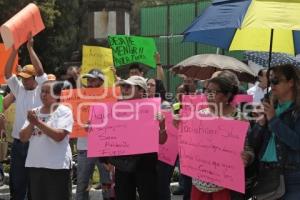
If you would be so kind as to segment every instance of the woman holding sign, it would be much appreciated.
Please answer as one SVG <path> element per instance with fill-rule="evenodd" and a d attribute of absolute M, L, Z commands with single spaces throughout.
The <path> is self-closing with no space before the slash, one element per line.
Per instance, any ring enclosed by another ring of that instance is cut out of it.
<path fill-rule="evenodd" d="M 30 193 L 33 200 L 65 200 L 70 199 L 71 189 L 71 176 L 70 178 L 72 156 L 69 141 L 69 135 L 72 131 L 73 123 L 73 115 L 71 109 L 59 103 L 59 97 L 64 84 L 53 81 L 47 81 L 42 86 L 40 97 L 43 105 L 28 112 L 26 121 L 20 133 L 20 139 L 22 142 L 26 142 L 30 141 L 28 152 L 25 165 L 29 171 Z"/>
<path fill-rule="evenodd" d="M 216 77 L 209 80 L 206 88 L 204 88 L 204 94 L 206 95 L 208 103 L 208 108 L 200 110 L 200 114 L 204 117 L 210 117 L 214 116 L 219 117 L 232 118 L 236 120 L 240 120 L 242 115 L 240 111 L 236 107 L 231 105 L 231 102 L 236 94 L 238 93 L 238 87 L 234 80 L 227 77 Z M 193 179 L 192 195 L 191 193 L 192 200 L 231 200 L 244 199 L 242 194 L 237 193 L 225 188 L 216 185 L 211 183 L 205 182 L 201 180 Z M 250 148 L 246 145 L 244 151 L 241 156 L 241 160 L 242 158 L 246 167 L 253 159 L 253 154 Z"/>
<path fill-rule="evenodd" d="M 254 188 L 254 196 L 259 196 L 272 194 L 269 199 L 275 199 L 274 191 L 278 194 L 276 199 L 282 198 L 286 200 L 293 200 L 300 199 L 300 112 L 300 69 L 288 64 L 274 67 L 269 70 L 268 76 L 271 87 L 271 97 L 265 96 L 263 102 L 264 112 L 258 114 L 261 115 L 257 118 L 257 122 L 250 132 L 251 140 L 257 151 L 259 163 L 259 170 L 257 187 Z M 268 181 L 268 177 L 272 177 L 272 181 Z"/>

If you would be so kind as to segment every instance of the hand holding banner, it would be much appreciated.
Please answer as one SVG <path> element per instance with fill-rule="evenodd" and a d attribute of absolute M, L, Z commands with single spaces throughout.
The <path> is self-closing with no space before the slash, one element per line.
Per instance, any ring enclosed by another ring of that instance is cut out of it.
<path fill-rule="evenodd" d="M 156 62 L 154 56 L 157 51 L 156 48 L 154 40 L 151 38 L 139 37 L 135 36 L 119 35 L 112 35 L 108 37 L 108 38 L 111 49 L 112 47 L 113 54 L 113 58 L 115 67 L 119 67 L 123 65 L 134 63 L 141 63 L 146 65 L 152 68 L 156 68 Z"/>
<path fill-rule="evenodd" d="M 35 4 L 31 3 L 29 4 L 1 26 L 1 35 L 4 42 L 6 49 L 11 48 L 13 45 L 15 49 L 19 48 L 22 44 L 26 42 L 30 33 L 34 36 L 44 29 L 45 27 L 43 23 L 39 9 Z"/>

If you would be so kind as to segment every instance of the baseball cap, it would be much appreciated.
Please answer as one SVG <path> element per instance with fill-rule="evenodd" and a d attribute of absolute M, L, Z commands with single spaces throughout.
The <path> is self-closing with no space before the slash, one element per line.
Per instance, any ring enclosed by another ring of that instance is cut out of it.
<path fill-rule="evenodd" d="M 147 90 L 147 84 L 146 79 L 140 76 L 133 76 L 129 77 L 129 78 L 125 80 L 123 79 L 117 82 L 119 83 L 116 84 L 121 85 L 128 85 L 139 86 L 145 90 L 146 92 Z"/>
<path fill-rule="evenodd" d="M 20 71 L 17 75 L 23 78 L 29 78 L 33 76 L 36 76 L 36 71 L 33 65 L 25 65 Z"/>
<path fill-rule="evenodd" d="M 99 78 L 104 81 L 104 75 L 102 71 L 97 69 L 93 69 L 91 70 L 86 74 L 83 75 L 82 78 Z"/>

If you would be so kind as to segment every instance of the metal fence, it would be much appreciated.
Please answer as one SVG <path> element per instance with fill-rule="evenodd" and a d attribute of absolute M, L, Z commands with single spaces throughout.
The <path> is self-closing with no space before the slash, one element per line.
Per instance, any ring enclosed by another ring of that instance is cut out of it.
<path fill-rule="evenodd" d="M 177 76 L 169 73 L 168 69 L 186 58 L 196 54 L 211 53 L 216 53 L 217 48 L 211 46 L 193 43 L 183 43 L 183 32 L 192 22 L 198 15 L 202 13 L 204 9 L 210 5 L 211 1 L 209 0 L 202 0 L 202 1 L 180 4 L 170 4 L 166 5 L 142 8 L 140 13 L 141 21 L 141 35 L 147 37 L 151 37 L 155 40 L 158 50 L 161 55 L 161 61 L 164 67 L 166 80 L 165 79 L 165 84 L 169 92 L 174 92 L 177 85 L 178 85 L 183 81 Z M 242 60 L 242 54 L 239 52 L 224 52 L 225 55 L 229 55 Z M 152 77 L 156 74 L 154 70 L 150 70 L 147 74 L 147 76 Z"/>

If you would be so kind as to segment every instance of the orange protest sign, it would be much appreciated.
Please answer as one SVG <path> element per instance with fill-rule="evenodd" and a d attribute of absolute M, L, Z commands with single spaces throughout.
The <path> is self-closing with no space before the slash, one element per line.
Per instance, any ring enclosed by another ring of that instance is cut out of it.
<path fill-rule="evenodd" d="M 24 8 L 6 22 L 1 26 L 1 35 L 6 48 L 11 48 L 13 45 L 16 49 L 18 48 L 24 43 L 27 41 L 29 33 L 30 33 L 34 36 L 44 29 L 45 27 L 43 22 L 41 16 L 39 9 L 35 4 L 31 3 Z"/>
<path fill-rule="evenodd" d="M 87 132 L 85 128 L 87 125 L 89 117 L 89 110 L 90 106 L 101 103 L 110 102 L 116 102 L 120 94 L 120 87 L 112 87 L 110 88 L 88 88 L 76 89 L 66 90 L 62 91 L 61 101 L 64 105 L 68 106 L 72 109 L 73 113 L 74 123 L 73 130 L 70 136 L 71 138 L 80 137 L 87 137 Z"/>
<path fill-rule="evenodd" d="M 11 53 L 11 49 L 7 50 L 5 50 L 5 48 L 3 44 L 4 43 L 0 43 L 0 84 L 4 84 L 6 82 L 4 76 L 4 69 L 7 61 Z M 16 73 L 17 65 L 18 61 L 18 57 L 17 56 L 14 63 L 13 72 L 14 73 Z"/>

